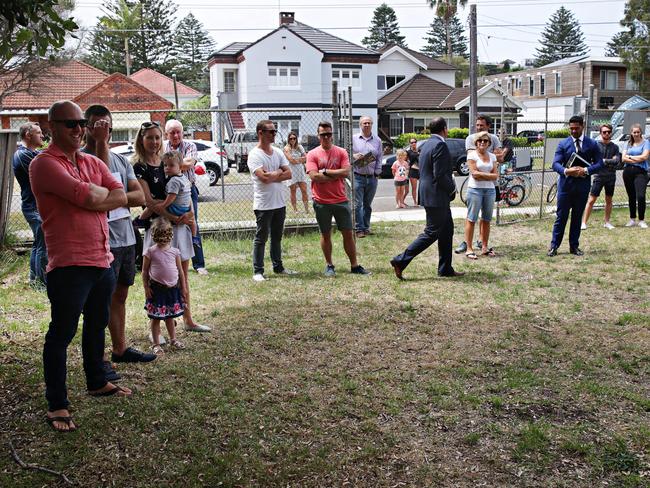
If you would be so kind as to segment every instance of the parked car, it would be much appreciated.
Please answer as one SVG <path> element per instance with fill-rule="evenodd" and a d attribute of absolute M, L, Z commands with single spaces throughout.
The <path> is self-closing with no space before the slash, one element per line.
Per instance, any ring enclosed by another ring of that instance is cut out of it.
<path fill-rule="evenodd" d="M 453 167 L 457 174 L 461 176 L 465 176 L 469 174 L 469 169 L 467 165 L 467 160 L 466 156 L 465 143 L 465 139 L 446 139 L 447 144 L 450 151 Z M 382 162 L 382 167 L 381 178 L 393 178 L 391 168 L 396 159 L 396 154 L 384 155 Z M 427 139 L 418 140 L 417 145 L 418 151 Z"/>
<path fill-rule="evenodd" d="M 517 133 L 517 137 L 525 137 L 530 144 L 544 140 L 544 131 L 532 130 L 524 130 Z"/>
<path fill-rule="evenodd" d="M 630 134 L 624 133 L 622 125 L 618 125 L 613 131 L 611 141 L 618 145 L 621 152 L 625 149 L 627 145 L 630 138 Z M 650 122 L 648 122 L 645 127 L 645 131 L 643 137 L 647 139 L 650 138 Z M 599 134 L 596 138 L 597 141 L 601 141 Z"/>
<path fill-rule="evenodd" d="M 195 183 L 200 194 L 205 194 L 209 189 L 211 185 L 209 176 L 205 164 L 201 161 L 196 162 L 195 170 L 196 176 Z M 128 159 L 134 154 L 134 149 L 132 144 L 125 144 L 111 148 L 112 151 L 125 157 Z"/>
<path fill-rule="evenodd" d="M 210 180 L 210 186 L 215 186 L 221 177 L 229 174 L 230 170 L 226 153 L 224 151 L 220 151 L 215 142 L 203 140 L 192 140 L 184 139 L 195 144 L 197 148 L 198 161 L 203 163 Z"/>

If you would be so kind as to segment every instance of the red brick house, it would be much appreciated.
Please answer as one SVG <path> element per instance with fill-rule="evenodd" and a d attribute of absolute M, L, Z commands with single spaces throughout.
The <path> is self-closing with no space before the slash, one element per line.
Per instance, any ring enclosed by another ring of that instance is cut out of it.
<path fill-rule="evenodd" d="M 46 133 L 48 132 L 47 111 L 53 102 L 64 99 L 69 99 L 79 104 L 83 110 L 93 104 L 103 104 L 113 112 L 113 142 L 133 140 L 140 125 L 145 121 L 154 120 L 164 124 L 169 110 L 173 108 L 172 103 L 136 81 L 119 73 L 110 75 L 78 60 L 71 60 L 61 66 L 52 69 L 36 82 L 36 87 L 32 93 L 23 92 L 10 95 L 5 98 L 0 109 L 0 120 L 3 129 L 17 128 L 27 121 L 38 122 Z"/>
<path fill-rule="evenodd" d="M 163 74 L 148 68 L 143 68 L 130 76 L 133 80 L 149 89 L 160 96 L 175 104 L 175 98 L 174 83 L 173 79 Z M 176 90 L 178 94 L 179 106 L 182 107 L 188 102 L 196 99 L 202 96 L 202 93 L 178 81 L 176 83 Z"/>

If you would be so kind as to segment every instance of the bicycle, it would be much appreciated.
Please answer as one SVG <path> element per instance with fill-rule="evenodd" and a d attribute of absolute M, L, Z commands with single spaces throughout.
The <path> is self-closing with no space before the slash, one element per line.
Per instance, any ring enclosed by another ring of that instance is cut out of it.
<path fill-rule="evenodd" d="M 500 201 L 504 202 L 508 206 L 514 207 L 520 205 L 526 198 L 526 192 L 525 187 L 517 182 L 518 180 L 517 176 L 509 175 L 500 175 L 498 182 L 498 190 L 500 193 Z M 467 202 L 467 197 L 466 199 L 469 178 L 466 178 L 461 186 L 459 194 L 461 200 L 466 206 Z"/>
<path fill-rule="evenodd" d="M 557 195 L 557 182 L 554 182 L 549 189 L 546 196 L 546 200 L 548 204 L 552 203 L 555 199 Z"/>

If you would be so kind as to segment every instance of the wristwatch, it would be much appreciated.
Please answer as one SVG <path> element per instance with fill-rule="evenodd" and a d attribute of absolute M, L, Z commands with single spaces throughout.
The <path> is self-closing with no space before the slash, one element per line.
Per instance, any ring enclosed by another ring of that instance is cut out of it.
<path fill-rule="evenodd" d="M 327 170 L 325 167 L 323 170 L 323 175 L 327 176 Z"/>

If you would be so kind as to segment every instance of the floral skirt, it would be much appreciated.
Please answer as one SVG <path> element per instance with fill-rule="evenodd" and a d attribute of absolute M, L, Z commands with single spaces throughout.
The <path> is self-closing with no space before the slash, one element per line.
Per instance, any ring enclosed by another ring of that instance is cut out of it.
<path fill-rule="evenodd" d="M 174 287 L 168 287 L 152 280 L 150 284 L 152 291 L 152 299 L 146 299 L 144 308 L 147 312 L 148 317 L 154 319 L 161 319 L 172 318 L 180 316 L 184 313 L 185 305 L 182 298 L 181 291 L 178 285 Z"/>

